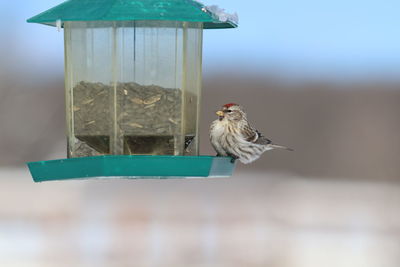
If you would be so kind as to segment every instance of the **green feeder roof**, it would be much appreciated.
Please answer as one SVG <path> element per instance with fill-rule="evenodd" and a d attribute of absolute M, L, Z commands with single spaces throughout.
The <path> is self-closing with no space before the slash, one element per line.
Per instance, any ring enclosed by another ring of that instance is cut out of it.
<path fill-rule="evenodd" d="M 65 22 L 66 21 L 124 21 L 161 20 L 174 21 L 197 22 L 204 22 L 204 29 L 233 28 L 237 27 L 237 15 L 230 15 L 223 12 L 223 10 L 215 7 L 209 8 L 194 0 L 69 0 L 59 5 L 29 19 L 28 22 L 45 24 L 46 25 L 56 26 L 57 21 Z"/>

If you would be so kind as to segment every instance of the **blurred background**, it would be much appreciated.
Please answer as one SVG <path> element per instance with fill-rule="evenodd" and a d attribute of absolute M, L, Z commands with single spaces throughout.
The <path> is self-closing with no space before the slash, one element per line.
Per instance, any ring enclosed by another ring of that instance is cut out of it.
<path fill-rule="evenodd" d="M 214 112 L 223 104 L 236 101 L 244 106 L 251 121 L 261 132 L 274 141 L 294 148 L 296 152 L 278 151 L 267 152 L 260 160 L 250 165 L 239 164 L 235 175 L 228 179 L 160 181 L 81 181 L 34 184 L 24 163 L 28 161 L 64 158 L 66 154 L 63 79 L 63 34 L 52 27 L 25 23 L 26 19 L 60 3 L 60 0 L 16 1 L 0 1 L 0 266 L 239 266 L 298 267 L 328 266 L 396 267 L 400 265 L 400 163 L 400 43 L 398 11 L 400 7 L 399 1 L 347 1 L 343 0 L 331 1 L 245 1 L 211 0 L 203 1 L 206 5 L 216 4 L 240 15 L 239 29 L 204 31 L 204 76 L 201 126 L 202 154 L 215 154 L 208 142 L 208 126 L 215 117 Z"/>

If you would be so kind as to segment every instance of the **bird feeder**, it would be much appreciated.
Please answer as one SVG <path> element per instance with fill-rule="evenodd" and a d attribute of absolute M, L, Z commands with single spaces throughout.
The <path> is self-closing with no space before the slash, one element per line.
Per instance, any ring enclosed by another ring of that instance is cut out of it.
<path fill-rule="evenodd" d="M 223 13 L 221 9 L 214 7 L 208 8 L 192 0 L 69 0 L 28 20 L 30 22 L 54 26 L 64 29 L 65 49 L 65 84 L 67 139 L 67 159 L 27 163 L 35 181 L 61 180 L 95 177 L 145 178 L 198 177 L 226 177 L 232 174 L 234 167 L 229 158 L 199 156 L 199 112 L 201 105 L 202 61 L 202 47 L 203 29 L 237 28 L 236 16 Z"/>

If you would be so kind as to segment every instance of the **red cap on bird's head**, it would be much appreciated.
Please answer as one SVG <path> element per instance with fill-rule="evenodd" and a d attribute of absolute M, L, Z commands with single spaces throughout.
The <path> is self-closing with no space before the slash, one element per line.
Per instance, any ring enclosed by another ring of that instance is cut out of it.
<path fill-rule="evenodd" d="M 232 107 L 233 106 L 238 106 L 238 104 L 234 103 L 229 103 L 224 105 L 223 106 L 223 107 L 228 108 Z"/>

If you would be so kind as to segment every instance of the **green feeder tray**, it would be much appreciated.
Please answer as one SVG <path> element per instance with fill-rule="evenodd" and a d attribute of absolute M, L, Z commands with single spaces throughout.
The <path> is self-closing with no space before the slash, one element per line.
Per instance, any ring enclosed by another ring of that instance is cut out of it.
<path fill-rule="evenodd" d="M 47 161 L 33 162 L 28 163 L 28 167 L 35 182 L 40 182 L 62 180 L 70 180 L 100 178 L 145 179 L 162 179 L 185 178 L 213 178 L 228 177 L 232 175 L 236 164 L 231 162 L 231 158 L 227 157 L 199 156 L 153 156 L 131 155 L 108 155 L 106 156 L 87 157 L 64 159 Z"/>

